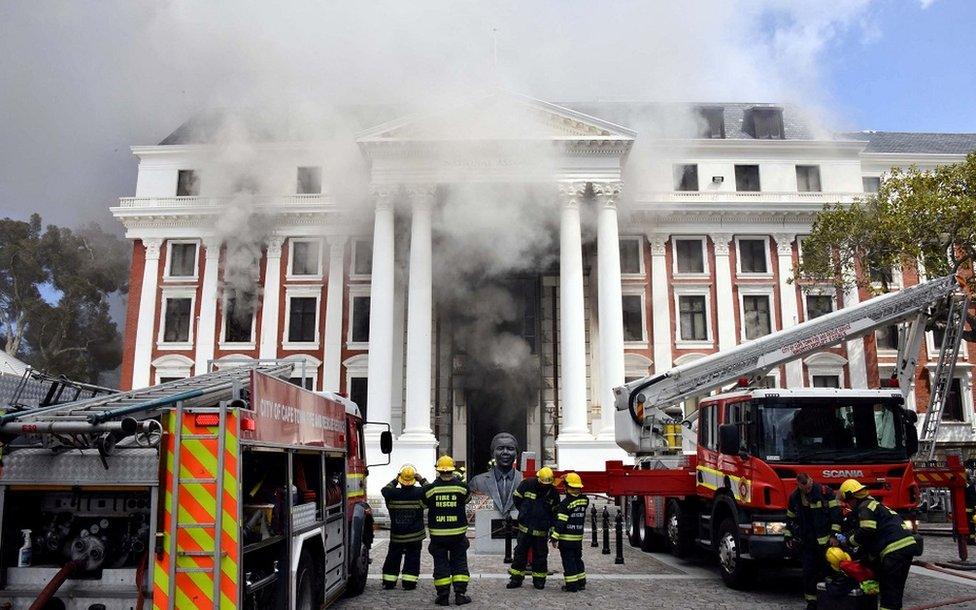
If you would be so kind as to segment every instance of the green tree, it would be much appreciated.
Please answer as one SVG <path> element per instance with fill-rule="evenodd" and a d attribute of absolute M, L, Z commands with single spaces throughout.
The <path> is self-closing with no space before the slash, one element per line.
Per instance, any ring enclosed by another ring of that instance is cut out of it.
<path fill-rule="evenodd" d="M 850 205 L 828 204 L 814 222 L 811 235 L 803 240 L 803 259 L 796 273 L 798 278 L 831 283 L 844 290 L 867 286 L 872 291 L 888 292 L 889 270 L 899 265 L 922 270 L 930 277 L 958 274 L 964 278 L 970 291 L 976 290 L 976 277 L 973 273 L 973 264 L 976 259 L 976 151 L 962 162 L 923 171 L 914 166 L 905 170 L 893 168 L 875 195 L 859 199 Z M 969 341 L 976 341 L 976 319 L 972 319 L 964 337 Z"/>
<path fill-rule="evenodd" d="M 27 223 L 6 218 L 0 221 L 0 338 L 5 351 L 24 360 L 36 368 L 82 381 L 97 382 L 100 374 L 116 368 L 121 360 L 121 336 L 110 314 L 110 299 L 125 293 L 129 262 L 129 252 L 125 240 L 105 232 L 94 224 L 76 231 L 49 224 L 42 233 L 40 216 L 35 213 Z"/>

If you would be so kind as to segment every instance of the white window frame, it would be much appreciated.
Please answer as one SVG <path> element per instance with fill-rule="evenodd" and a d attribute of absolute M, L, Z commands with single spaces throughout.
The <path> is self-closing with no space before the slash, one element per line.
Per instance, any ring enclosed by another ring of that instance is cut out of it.
<path fill-rule="evenodd" d="M 679 193 L 693 193 L 702 192 L 702 186 L 700 169 L 701 164 L 698 162 L 672 162 L 672 191 Z M 696 174 L 698 183 L 694 190 L 683 191 L 678 189 L 680 182 L 681 176 L 678 175 L 677 170 L 678 167 L 685 167 L 687 166 L 694 166 L 696 169 Z"/>
<path fill-rule="evenodd" d="M 840 308 L 836 293 L 832 287 L 826 286 L 814 286 L 810 287 L 805 287 L 801 290 L 804 321 L 811 320 L 809 313 L 807 298 L 809 296 L 825 296 L 830 297 L 832 306 L 831 313 L 835 312 Z"/>
<path fill-rule="evenodd" d="M 322 361 L 308 354 L 295 354 L 281 359 L 294 364 L 293 370 L 288 380 L 295 379 L 299 379 L 302 371 L 301 366 L 304 362 L 305 368 L 306 377 L 312 379 L 312 391 L 318 390 L 319 370 L 322 364 Z"/>
<path fill-rule="evenodd" d="M 161 292 L 160 315 L 157 339 L 157 350 L 189 350 L 194 348 L 195 326 L 197 321 L 195 312 L 196 296 L 196 287 L 164 287 Z M 166 326 L 166 316 L 168 304 L 168 299 L 181 299 L 190 298 L 190 320 L 188 332 L 188 340 L 184 342 L 164 342 Z"/>
<path fill-rule="evenodd" d="M 736 272 L 738 277 L 749 278 L 773 278 L 773 273 L 772 262 L 770 252 L 770 239 L 768 235 L 738 235 L 734 237 L 736 250 Z M 766 272 L 744 272 L 742 269 L 742 262 L 743 258 L 741 253 L 740 242 L 746 240 L 752 241 L 761 240 L 764 242 L 764 251 L 766 262 Z"/>
<path fill-rule="evenodd" d="M 641 354 L 633 352 L 628 352 L 624 354 L 625 377 L 644 378 L 651 374 L 651 369 L 653 362 L 651 359 Z"/>
<path fill-rule="evenodd" d="M 257 307 L 252 311 L 251 326 L 251 337 L 249 341 L 245 342 L 231 342 L 227 341 L 226 336 L 229 296 L 224 294 L 221 299 L 221 318 L 220 322 L 221 326 L 218 345 L 221 349 L 242 350 L 248 350 L 256 348 L 256 319 Z"/>
<path fill-rule="evenodd" d="M 973 402 L 974 398 L 972 388 L 972 365 L 967 363 L 957 363 L 953 378 L 960 380 L 961 399 L 963 404 L 963 421 L 952 421 L 943 419 L 942 424 L 957 427 L 965 425 L 970 426 L 975 433 L 976 431 L 976 420 L 973 413 Z M 930 362 L 926 364 L 930 381 L 934 378 L 937 366 L 937 362 Z M 947 440 L 940 434 L 936 441 L 943 441 Z"/>
<path fill-rule="evenodd" d="M 295 194 L 301 196 L 308 196 L 310 197 L 318 195 L 322 195 L 324 189 L 323 180 L 323 170 L 322 166 L 308 165 L 297 165 L 295 173 Z M 319 191 L 312 193 L 299 193 L 299 172 L 303 169 L 319 169 Z"/>
<path fill-rule="evenodd" d="M 776 304 L 774 298 L 774 287 L 770 285 L 738 285 L 738 299 L 740 327 L 739 332 L 740 338 L 740 342 L 745 342 L 753 340 L 746 337 L 746 329 L 744 305 L 744 296 L 766 296 L 769 300 L 770 330 L 770 334 L 778 331 L 776 308 Z"/>
<path fill-rule="evenodd" d="M 648 348 L 647 309 L 646 292 L 643 286 L 636 286 L 632 287 L 622 287 L 622 296 L 639 296 L 642 334 L 643 339 L 639 341 L 627 341 L 625 338 L 624 347 L 633 349 Z"/>
<path fill-rule="evenodd" d="M 883 180 L 883 174 L 862 174 L 862 192 L 873 195 L 877 192 L 864 191 L 864 187 L 863 180 L 865 178 L 877 178 L 879 181 L 879 189 Z"/>
<path fill-rule="evenodd" d="M 345 374 L 345 387 L 346 389 L 345 396 L 351 400 L 351 381 L 355 378 L 364 378 L 368 380 L 368 354 L 358 354 L 347 359 L 342 363 Z M 362 414 L 362 406 L 357 404 L 358 409 Z"/>
<path fill-rule="evenodd" d="M 200 239 L 173 239 L 167 241 L 167 251 L 164 272 L 164 280 L 179 281 L 198 281 L 199 275 Z M 171 266 L 173 251 L 172 246 L 177 244 L 191 244 L 195 246 L 195 254 L 193 259 L 194 267 L 194 271 L 192 276 L 171 276 Z"/>
<path fill-rule="evenodd" d="M 367 246 L 372 250 L 372 242 L 371 238 L 363 237 L 356 237 L 351 239 L 350 256 L 350 263 L 349 274 L 350 280 L 369 280 L 371 277 L 371 273 L 369 274 L 356 273 L 356 269 L 357 253 L 360 247 Z"/>
<path fill-rule="evenodd" d="M 370 285 L 350 285 L 348 290 L 347 301 L 348 320 L 346 338 L 346 347 L 350 350 L 369 350 L 369 341 L 362 342 L 362 341 L 357 342 L 352 339 L 354 314 L 353 306 L 355 297 L 371 297 Z"/>
<path fill-rule="evenodd" d="M 285 290 L 285 313 L 281 346 L 283 350 L 294 350 L 317 349 L 321 339 L 320 335 L 321 315 L 321 295 L 322 289 L 321 285 L 310 285 L 306 286 L 288 286 Z M 316 317 L 314 331 L 314 340 L 310 342 L 292 342 L 288 340 L 290 325 L 291 298 L 316 298 Z"/>
<path fill-rule="evenodd" d="M 708 257 L 707 238 L 703 235 L 677 235 L 671 234 L 672 264 L 672 273 L 675 278 L 699 278 L 710 277 L 710 269 Z M 701 273 L 693 272 L 680 272 L 678 269 L 678 254 L 676 242 L 680 240 L 687 241 L 700 241 L 702 252 L 703 270 Z"/>
<path fill-rule="evenodd" d="M 254 363 L 255 359 L 247 354 L 227 354 L 218 359 L 213 361 L 213 370 L 221 370 L 243 366 L 248 366 Z"/>
<path fill-rule="evenodd" d="M 797 251 L 797 260 L 801 265 L 803 261 L 803 241 L 809 237 L 809 234 L 798 234 L 795 239 L 796 243 Z"/>
<path fill-rule="evenodd" d="M 926 331 L 925 342 L 929 359 L 936 362 L 942 345 L 936 344 L 934 331 Z M 968 360 L 968 350 L 964 339 L 960 345 L 958 361 L 964 361 Z"/>
<path fill-rule="evenodd" d="M 319 279 L 322 277 L 323 260 L 323 240 L 319 238 L 307 237 L 295 237 L 289 239 L 288 262 L 286 276 L 286 280 L 296 280 Z M 300 242 L 303 243 L 317 243 L 318 247 L 318 255 L 316 263 L 316 272 L 313 274 L 294 274 L 294 248 L 295 244 Z"/>
<path fill-rule="evenodd" d="M 620 236 L 617 241 L 621 244 L 626 241 L 632 242 L 636 242 L 638 254 L 639 270 L 637 273 L 629 273 L 621 271 L 621 277 L 625 279 L 632 279 L 643 278 L 646 274 L 644 259 L 643 237 L 639 236 L 629 236 Z"/>
<path fill-rule="evenodd" d="M 806 377 L 805 382 L 809 388 L 813 388 L 813 376 L 836 376 L 839 381 L 839 389 L 848 388 L 846 376 L 844 373 L 844 367 L 848 362 L 846 359 L 839 355 L 829 352 L 821 352 L 804 359 L 803 363 L 806 367 Z"/>
<path fill-rule="evenodd" d="M 711 291 L 709 285 L 672 285 L 673 299 L 675 315 L 674 333 L 675 347 L 679 349 L 690 349 L 714 346 L 714 338 L 712 330 Z M 706 340 L 685 340 L 681 338 L 680 329 L 681 325 L 680 298 L 686 296 L 701 296 L 705 298 L 706 336 Z"/>
<path fill-rule="evenodd" d="M 184 378 L 190 378 L 194 361 L 190 358 L 182 355 L 174 354 L 168 354 L 154 359 L 151 363 L 154 373 L 154 384 L 160 384 L 163 377 Z"/>
<path fill-rule="evenodd" d="M 877 341 L 877 337 L 876 333 L 884 327 L 875 329 L 873 333 L 875 337 L 875 348 L 878 356 L 881 357 L 881 356 L 892 357 L 897 356 L 898 351 L 897 347 L 893 349 L 883 348 L 879 345 Z M 891 324 L 898 329 L 901 324 Z M 927 335 L 933 335 L 930 331 Z"/>
<path fill-rule="evenodd" d="M 796 188 L 798 193 L 823 193 L 823 181 L 821 165 L 812 163 L 796 163 L 794 166 Z M 811 167 L 816 169 L 819 188 L 816 190 L 811 190 L 801 191 L 799 188 L 799 173 L 798 169 L 801 167 Z"/>

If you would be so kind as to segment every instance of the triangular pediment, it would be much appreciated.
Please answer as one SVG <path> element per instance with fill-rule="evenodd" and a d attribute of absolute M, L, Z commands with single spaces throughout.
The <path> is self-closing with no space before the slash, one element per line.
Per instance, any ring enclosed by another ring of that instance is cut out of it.
<path fill-rule="evenodd" d="M 514 93 L 499 92 L 427 113 L 407 116 L 383 124 L 359 134 L 358 141 L 362 143 L 387 141 L 446 140 L 537 140 L 541 139 L 568 140 L 632 140 L 636 136 L 635 132 L 625 127 L 560 106 Z"/>

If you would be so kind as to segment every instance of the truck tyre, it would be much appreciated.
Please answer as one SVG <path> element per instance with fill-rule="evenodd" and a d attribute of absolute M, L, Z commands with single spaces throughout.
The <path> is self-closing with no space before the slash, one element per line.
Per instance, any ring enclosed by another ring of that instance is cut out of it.
<path fill-rule="evenodd" d="M 635 498 L 631 498 L 628 503 L 629 510 L 628 529 L 628 541 L 632 547 L 640 547 L 640 520 L 643 519 L 644 512 L 642 500 Z"/>
<path fill-rule="evenodd" d="M 668 502 L 665 527 L 668 552 L 677 558 L 684 559 L 690 557 L 694 549 L 694 524 L 691 515 L 678 500 L 673 499 Z"/>
<path fill-rule="evenodd" d="M 749 561 L 741 558 L 741 549 L 737 524 L 731 517 L 727 517 L 721 522 L 716 539 L 716 549 L 718 557 L 721 577 L 727 586 L 734 589 L 747 589 L 751 581 L 751 566 Z"/>
<path fill-rule="evenodd" d="M 307 549 L 303 549 L 301 553 L 296 576 L 295 603 L 296 610 L 312 610 L 320 607 L 323 601 L 320 579 L 321 569 L 317 569 L 316 561 Z"/>
<path fill-rule="evenodd" d="M 369 547 L 366 543 L 364 535 L 358 536 L 359 544 L 359 548 L 355 550 L 349 568 L 349 578 L 347 583 L 346 592 L 348 596 L 355 596 L 360 594 L 365 590 L 369 567 Z"/>

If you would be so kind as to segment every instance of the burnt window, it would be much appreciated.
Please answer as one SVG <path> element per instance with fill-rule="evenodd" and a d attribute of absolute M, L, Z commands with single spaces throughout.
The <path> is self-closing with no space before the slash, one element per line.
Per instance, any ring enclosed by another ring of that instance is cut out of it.
<path fill-rule="evenodd" d="M 782 109 L 778 108 L 754 108 L 747 112 L 745 119 L 745 131 L 757 139 L 784 139 L 784 127 Z"/>
<path fill-rule="evenodd" d="M 621 273 L 626 274 L 641 274 L 641 239 L 620 238 L 619 245 Z"/>
<path fill-rule="evenodd" d="M 296 276 L 315 275 L 319 275 L 320 243 L 316 240 L 293 240 L 292 245 L 292 250 L 291 273 Z"/>
<path fill-rule="evenodd" d="M 183 170 L 178 170 L 176 196 L 199 196 L 199 180 L 198 171 L 185 169 Z"/>
<path fill-rule="evenodd" d="M 643 308 L 643 299 L 641 295 L 622 295 L 624 335 L 625 341 L 637 342 L 644 341 Z"/>
<path fill-rule="evenodd" d="M 352 298 L 352 315 L 351 342 L 369 342 L 370 296 L 358 296 Z"/>
<path fill-rule="evenodd" d="M 751 340 L 769 334 L 771 331 L 770 299 L 768 295 L 743 295 L 743 317 L 745 340 Z"/>
<path fill-rule="evenodd" d="M 800 192 L 821 192 L 820 168 L 816 165 L 796 165 L 797 189 Z"/>
<path fill-rule="evenodd" d="M 297 167 L 297 183 L 296 192 L 299 194 L 321 194 L 321 167 Z"/>
<path fill-rule="evenodd" d="M 165 312 L 163 341 L 167 343 L 181 343 L 188 342 L 190 329 L 192 299 L 187 297 L 182 297 L 178 298 L 167 298 Z"/>
<path fill-rule="evenodd" d="M 372 258 L 372 243 L 368 240 L 355 240 L 353 248 L 353 274 L 358 275 L 367 275 L 371 274 Z"/>
<path fill-rule="evenodd" d="M 759 165 L 735 165 L 734 172 L 735 170 L 736 190 L 743 192 L 757 192 L 761 190 L 759 169 Z"/>
<path fill-rule="evenodd" d="M 316 337 L 317 301 L 316 297 L 290 297 L 288 342 L 314 342 Z"/>
<path fill-rule="evenodd" d="M 235 295 L 228 296 L 225 307 L 224 336 L 225 343 L 250 343 L 253 339 L 252 335 L 254 310 L 252 297 Z"/>
<path fill-rule="evenodd" d="M 702 295 L 683 295 L 678 297 L 679 313 L 679 325 L 680 339 L 686 341 L 704 341 L 708 340 L 706 309 L 706 297 Z"/>
<path fill-rule="evenodd" d="M 699 111 L 701 119 L 699 136 L 703 138 L 714 139 L 722 139 L 726 137 L 724 117 L 724 109 L 721 107 L 701 107 Z"/>
<path fill-rule="evenodd" d="M 697 164 L 679 164 L 674 166 L 675 191 L 698 191 L 699 187 L 698 168 Z"/>
<path fill-rule="evenodd" d="M 964 414 L 964 407 L 961 389 L 961 379 L 957 377 L 952 379 L 943 409 L 943 421 L 956 421 L 958 422 L 965 421 Z"/>

